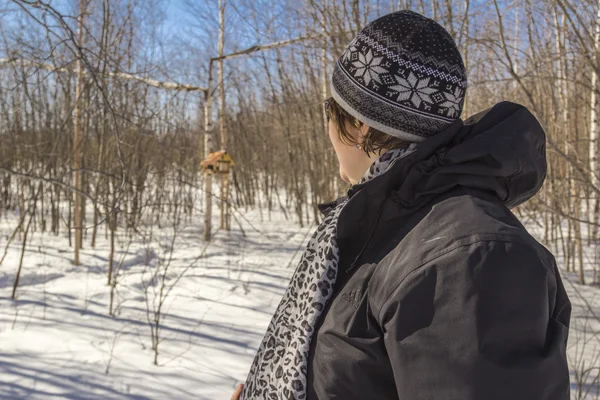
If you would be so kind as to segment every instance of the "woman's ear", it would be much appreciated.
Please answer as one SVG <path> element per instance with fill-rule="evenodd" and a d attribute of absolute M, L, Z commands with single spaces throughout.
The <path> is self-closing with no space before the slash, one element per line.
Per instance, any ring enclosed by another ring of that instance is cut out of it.
<path fill-rule="evenodd" d="M 369 126 L 363 123 L 359 129 L 359 143 L 363 143 L 367 135 L 370 128 Z"/>

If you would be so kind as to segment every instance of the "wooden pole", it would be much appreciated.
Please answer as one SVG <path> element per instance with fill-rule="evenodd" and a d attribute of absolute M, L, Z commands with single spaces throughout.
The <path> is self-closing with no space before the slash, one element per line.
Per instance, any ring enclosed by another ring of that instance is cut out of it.
<path fill-rule="evenodd" d="M 212 95 L 212 67 L 213 63 L 211 59 L 209 66 L 209 72 L 208 89 L 205 93 L 206 98 L 205 105 L 205 159 L 212 152 L 214 148 L 212 132 L 213 127 L 212 116 L 212 104 L 213 100 Z M 205 172 L 204 186 L 205 202 L 204 227 L 203 240 L 207 242 L 211 240 L 211 232 L 212 226 L 211 222 L 212 216 L 212 172 L 207 169 Z"/>
<path fill-rule="evenodd" d="M 598 73 L 600 54 L 600 0 L 598 0 L 598 7 L 594 39 L 593 56 L 593 63 L 591 83 L 590 116 L 590 125 L 589 164 L 591 180 L 591 184 L 596 188 L 600 188 L 600 180 L 599 176 L 600 172 L 598 168 L 598 133 L 600 129 L 600 123 L 598 119 L 598 113 L 600 105 L 600 97 L 597 93 L 599 89 L 598 80 Z M 588 217 L 590 221 L 597 222 L 598 220 L 597 210 L 598 194 L 592 189 L 590 193 L 591 200 L 588 207 Z M 592 223 L 588 227 L 588 235 L 591 240 L 596 235 L 597 228 L 592 229 Z"/>
<path fill-rule="evenodd" d="M 220 103 L 220 108 L 219 119 L 220 129 L 221 149 L 227 151 L 228 144 L 227 141 L 227 134 L 225 118 L 226 106 L 225 100 L 224 79 L 224 17 L 226 0 L 219 0 L 219 28 L 218 51 L 219 60 L 218 71 Z M 228 222 L 229 206 L 229 178 L 230 172 L 226 174 L 220 174 L 221 181 L 220 222 L 220 229 L 229 230 Z"/>
<path fill-rule="evenodd" d="M 74 186 L 76 190 L 74 194 L 75 198 L 73 214 L 74 218 L 73 222 L 75 234 L 74 265 L 80 265 L 80 251 L 82 244 L 82 196 L 79 194 L 82 190 L 81 171 L 81 144 L 82 134 L 81 111 L 83 82 L 83 78 L 81 54 L 80 54 L 76 61 L 76 103 L 74 113 L 73 161 L 74 181 Z M 83 22 L 86 9 L 85 0 L 80 0 L 80 7 L 78 19 L 78 47 L 83 48 Z"/>
<path fill-rule="evenodd" d="M 136 81 L 145 84 L 145 85 L 162 89 L 192 92 L 205 92 L 208 88 L 174 82 L 162 81 L 157 80 L 123 72 L 116 72 L 92 70 L 90 71 L 85 70 L 80 72 L 85 76 L 92 74 L 99 76 L 111 77 L 124 80 Z M 25 67 L 32 67 L 52 72 L 68 73 L 73 74 L 72 68 L 66 67 L 60 67 L 50 64 L 37 62 L 22 58 L 10 57 L 12 58 L 0 58 L 0 67 L 8 65 L 17 65 Z"/>

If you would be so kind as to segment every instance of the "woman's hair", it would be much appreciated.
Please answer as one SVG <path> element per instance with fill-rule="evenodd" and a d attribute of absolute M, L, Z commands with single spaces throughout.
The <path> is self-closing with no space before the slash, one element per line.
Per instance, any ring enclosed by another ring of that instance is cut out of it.
<path fill-rule="evenodd" d="M 363 149 L 368 154 L 375 153 L 379 154 L 381 149 L 391 150 L 408 147 L 412 143 L 405 140 L 391 136 L 372 127 L 369 127 L 363 143 L 358 143 L 349 132 L 347 126 L 349 125 L 359 129 L 364 123 L 348 113 L 331 97 L 326 100 L 330 120 L 334 123 L 341 141 L 349 145 L 361 144 Z"/>

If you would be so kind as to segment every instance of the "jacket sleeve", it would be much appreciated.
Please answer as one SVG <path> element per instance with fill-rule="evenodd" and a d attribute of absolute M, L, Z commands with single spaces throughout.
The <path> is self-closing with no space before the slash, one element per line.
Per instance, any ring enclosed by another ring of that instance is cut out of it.
<path fill-rule="evenodd" d="M 569 372 L 566 359 L 566 345 L 571 305 L 555 310 L 557 289 L 564 291 L 560 278 L 555 276 L 556 270 L 552 256 L 526 242 L 493 240 L 477 242 L 446 250 L 425 262 L 401 280 L 382 304 L 378 317 L 392 369 L 399 399 L 404 400 L 432 399 L 455 400 L 569 400 Z"/>

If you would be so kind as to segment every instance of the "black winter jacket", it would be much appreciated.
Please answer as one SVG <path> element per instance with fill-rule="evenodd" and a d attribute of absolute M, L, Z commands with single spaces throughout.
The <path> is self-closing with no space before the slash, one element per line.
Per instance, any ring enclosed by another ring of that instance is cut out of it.
<path fill-rule="evenodd" d="M 324 313 L 312 342 L 308 368 L 308 400 L 569 400 L 570 386 L 566 349 L 571 306 L 552 255 L 530 235 L 509 209 L 529 199 L 540 189 L 546 174 L 545 135 L 537 120 L 525 107 L 504 101 L 467 121 L 458 121 L 442 132 L 420 144 L 415 152 L 397 162 L 384 174 L 363 185 L 354 185 L 348 193 L 349 200 L 338 219 L 338 241 L 340 248 L 340 266 L 334 295 Z M 319 207 L 325 214 L 342 199 Z"/>

